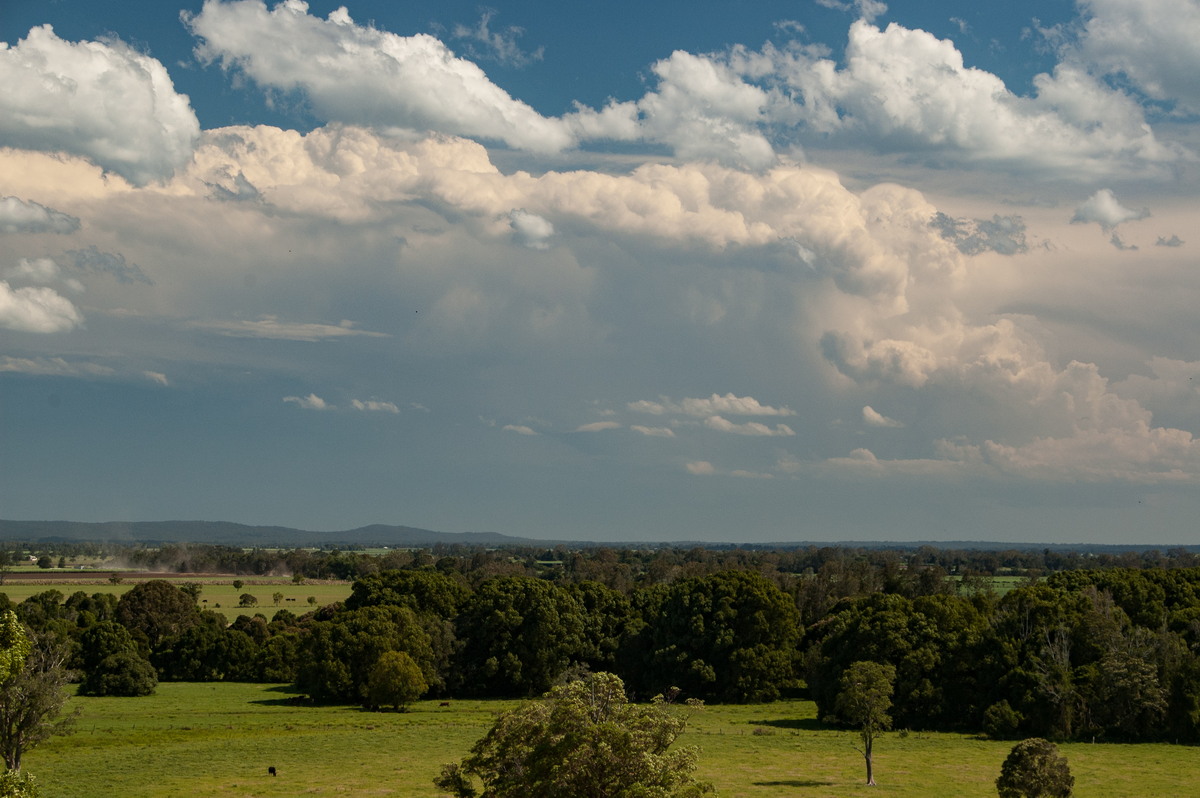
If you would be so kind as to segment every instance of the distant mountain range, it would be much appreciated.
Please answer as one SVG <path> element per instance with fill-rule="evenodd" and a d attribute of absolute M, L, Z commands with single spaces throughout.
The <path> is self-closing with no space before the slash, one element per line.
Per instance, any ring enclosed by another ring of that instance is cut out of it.
<path fill-rule="evenodd" d="M 570 547 L 654 548 L 659 547 L 727 549 L 737 547 L 784 550 L 814 546 L 912 551 L 924 546 L 945 550 L 1002 551 L 1072 551 L 1090 553 L 1180 549 L 1200 553 L 1200 544 L 1122 544 L 971 541 L 804 541 L 769 543 L 746 541 L 705 542 L 693 541 L 658 542 L 642 541 L 604 542 L 536 539 L 489 532 L 448 533 L 412 527 L 377 524 L 341 531 L 312 531 L 279 526 L 254 526 L 228 522 L 186 521 L 96 522 L 0 520 L 0 541 L 39 542 L 78 541 L 155 544 L 181 542 L 249 547 L 427 547 L 439 544 L 455 544 L 492 547 L 515 546 L 553 547 L 561 544 Z"/>
<path fill-rule="evenodd" d="M 1081 553 L 1167 551 L 1175 548 L 1200 553 L 1200 545 L 1159 544 L 1047 544 L 1036 542 L 1008 542 L 977 540 L 865 540 L 771 542 L 740 541 L 620 541 L 552 540 L 525 538 L 493 532 L 436 532 L 416 527 L 396 527 L 381 523 L 334 533 L 284 527 L 254 527 L 226 521 L 109 521 L 98 523 L 75 521 L 0 521 L 0 540 L 32 542 L 89 541 L 123 544 L 205 544 L 267 548 L 286 547 L 385 546 L 405 548 L 433 546 L 439 544 L 474 546 L 547 546 L 638 548 L 672 547 L 677 548 L 773 548 L 779 550 L 810 547 L 879 548 L 883 550 L 912 551 L 924 546 L 946 550 L 985 551 L 1072 551 Z"/>
<path fill-rule="evenodd" d="M 483 546 L 526 545 L 546 545 L 547 542 L 492 533 L 447 533 L 405 526 L 373 525 L 342 531 L 313 531 L 277 526 L 254 526 L 228 522 L 184 521 L 118 522 L 24 521 L 0 520 L 0 540 L 40 542 L 71 541 L 86 541 L 153 544 L 182 542 L 250 547 L 375 546 L 404 547 L 425 547 L 440 543 Z"/>

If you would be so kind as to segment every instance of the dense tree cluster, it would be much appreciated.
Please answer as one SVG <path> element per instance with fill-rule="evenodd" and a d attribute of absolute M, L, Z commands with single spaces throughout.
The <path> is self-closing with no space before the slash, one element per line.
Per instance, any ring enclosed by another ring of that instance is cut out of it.
<path fill-rule="evenodd" d="M 360 546 L 313 549 L 244 548 L 217 544 L 167 543 L 159 545 L 76 541 L 46 542 L 0 541 L 0 582 L 7 567 L 36 560 L 67 567 L 83 558 L 104 558 L 137 570 L 179 573 L 204 573 L 254 575 L 291 575 L 303 579 L 358 580 L 379 572 L 427 568 L 464 574 L 475 584 L 502 575 L 536 576 L 572 582 L 597 581 L 626 594 L 632 588 L 731 570 L 754 570 L 764 574 L 823 574 L 842 584 L 846 595 L 877 591 L 925 590 L 915 583 L 923 578 L 934 582 L 940 573 L 961 576 L 1047 575 L 1061 571 L 1116 568 L 1157 570 L 1200 567 L 1200 551 L 1179 547 L 1162 551 L 1113 546 L 1093 546 L 1080 549 L 971 549 L 922 545 L 900 548 L 805 545 L 790 547 L 720 545 L 688 548 L 657 546 L 634 549 L 509 546 L 492 549 L 461 544 L 440 544 L 425 550 L 393 549 L 382 554 L 367 552 Z"/>
<path fill-rule="evenodd" d="M 612 672 L 621 678 L 632 696 L 644 699 L 677 686 L 684 696 L 722 702 L 760 702 L 808 689 L 823 717 L 836 718 L 845 675 L 856 661 L 890 667 L 894 689 L 890 714 L 897 728 L 985 731 L 996 737 L 1200 740 L 1200 568 L 1099 568 L 1056 571 L 998 595 L 981 575 L 967 572 L 948 554 L 922 549 L 910 553 L 832 549 L 802 550 L 501 550 L 388 552 L 357 577 L 348 600 L 298 616 L 283 608 L 271 616 L 249 609 L 232 623 L 198 606 L 198 590 L 159 580 L 139 584 L 118 599 L 109 594 L 46 590 L 11 607 L 27 628 L 64 644 L 86 694 L 139 695 L 153 690 L 158 680 L 291 682 L 314 701 L 353 702 L 376 708 L 402 707 L 417 695 L 530 697 L 547 692 L 567 672 Z M 364 563 L 366 554 L 336 556 Z M 978 565 L 988 554 L 971 552 Z"/>

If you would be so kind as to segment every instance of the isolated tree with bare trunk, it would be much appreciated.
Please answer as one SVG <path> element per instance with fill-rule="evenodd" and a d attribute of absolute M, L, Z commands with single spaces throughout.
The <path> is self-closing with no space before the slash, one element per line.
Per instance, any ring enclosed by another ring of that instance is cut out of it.
<path fill-rule="evenodd" d="M 875 740 L 891 727 L 892 721 L 889 711 L 891 707 L 895 674 L 895 666 L 869 661 L 859 661 L 851 664 L 840 679 L 840 690 L 835 703 L 835 710 L 839 719 L 859 728 L 862 747 L 860 751 L 865 758 L 867 785 L 875 786 L 873 771 L 873 748 Z"/>

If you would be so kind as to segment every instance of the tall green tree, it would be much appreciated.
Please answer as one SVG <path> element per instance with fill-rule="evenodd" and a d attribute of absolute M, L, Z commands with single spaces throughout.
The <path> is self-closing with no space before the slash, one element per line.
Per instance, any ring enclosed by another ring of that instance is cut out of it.
<path fill-rule="evenodd" d="M 388 706 L 398 711 L 417 700 L 428 688 L 420 669 L 416 662 L 404 651 L 390 651 L 382 654 L 371 669 L 368 679 L 366 705 L 373 710 Z"/>
<path fill-rule="evenodd" d="M 852 664 L 842 676 L 836 706 L 839 718 L 843 721 L 858 728 L 863 748 L 859 749 L 864 757 L 866 769 L 866 783 L 872 787 L 876 784 L 873 775 L 873 747 L 876 739 L 891 727 L 892 720 L 888 711 L 891 707 L 895 670 L 894 666 L 870 661 L 859 661 Z"/>
<path fill-rule="evenodd" d="M 540 699 L 527 702 L 503 714 L 460 764 L 446 765 L 435 783 L 442 789 L 460 798 L 649 798 L 690 798 L 713 791 L 710 785 L 693 780 L 698 753 L 693 747 L 671 747 L 685 729 L 687 717 L 660 697 L 647 706 L 628 703 L 621 680 L 611 673 L 596 673 L 555 688 Z"/>
<path fill-rule="evenodd" d="M 156 650 L 162 641 L 178 635 L 200 622 L 200 613 L 193 598 L 184 591 L 164 580 L 152 580 L 137 585 L 119 599 L 116 612 L 117 620 L 132 633 L 143 636 L 150 650 Z"/>
<path fill-rule="evenodd" d="M 64 688 L 71 676 L 66 667 L 67 645 L 52 635 L 40 635 L 35 638 L 21 668 L 0 682 L 0 753 L 8 770 L 19 771 L 23 754 L 52 735 L 67 732 L 75 716 L 59 717 L 68 698 Z"/>
<path fill-rule="evenodd" d="M 0 682 L 4 681 L 22 669 L 26 658 L 32 649 L 32 644 L 28 635 L 14 612 L 10 610 L 0 615 Z"/>

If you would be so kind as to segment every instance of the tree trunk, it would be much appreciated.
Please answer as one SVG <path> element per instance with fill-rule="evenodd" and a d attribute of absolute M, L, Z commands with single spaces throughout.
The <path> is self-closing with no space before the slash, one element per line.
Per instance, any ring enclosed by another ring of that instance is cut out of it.
<path fill-rule="evenodd" d="M 872 741 L 869 740 L 865 742 L 864 751 L 864 755 L 866 766 L 867 786 L 877 786 L 873 776 L 872 747 Z"/>

